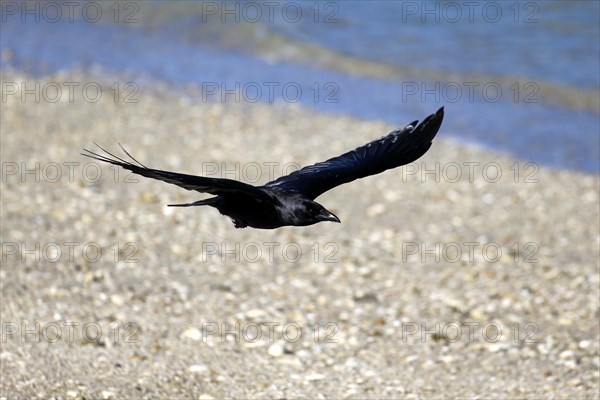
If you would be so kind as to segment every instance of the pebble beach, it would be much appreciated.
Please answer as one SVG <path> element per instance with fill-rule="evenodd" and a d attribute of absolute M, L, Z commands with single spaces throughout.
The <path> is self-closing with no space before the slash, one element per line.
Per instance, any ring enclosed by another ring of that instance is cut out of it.
<path fill-rule="evenodd" d="M 3 70 L 2 83 L 43 87 L 50 82 L 99 82 L 104 95 L 94 103 L 76 90 L 72 102 L 65 93 L 57 102 L 5 90 L 1 105 L 2 223 L 0 398 L 122 399 L 143 398 L 317 398 L 378 399 L 518 398 L 599 399 L 600 197 L 598 175 L 551 168 L 445 138 L 444 124 L 428 153 L 416 163 L 338 187 L 316 199 L 340 218 L 342 224 L 322 223 L 304 228 L 285 227 L 275 230 L 235 229 L 231 221 L 210 207 L 170 208 L 166 204 L 197 201 L 205 195 L 127 173 L 80 156 L 82 148 L 97 150 L 93 142 L 122 157 L 120 142 L 136 159 L 151 168 L 242 180 L 258 185 L 301 167 L 341 154 L 398 128 L 379 121 L 323 113 L 293 104 L 205 103 L 191 93 L 176 92 L 161 84 L 138 91 L 132 103 L 127 91 L 114 92 L 109 81 L 75 73 L 37 78 Z M 413 118 L 421 120 L 438 109 L 434 105 Z M 448 105 L 445 119 L 460 119 Z"/>

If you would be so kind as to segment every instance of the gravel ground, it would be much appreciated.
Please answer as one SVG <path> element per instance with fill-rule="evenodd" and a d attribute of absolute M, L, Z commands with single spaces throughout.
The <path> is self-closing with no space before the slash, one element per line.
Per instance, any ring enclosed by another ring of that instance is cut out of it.
<path fill-rule="evenodd" d="M 117 151 L 119 142 L 150 167 L 241 179 L 257 184 L 362 144 L 395 128 L 380 122 L 320 114 L 292 105 L 207 104 L 164 89 L 137 93 L 138 103 L 126 103 L 124 90 L 116 103 L 108 84 L 100 101 L 91 104 L 76 91 L 73 104 L 64 96 L 56 103 L 8 94 L 1 104 L 2 162 L 2 304 L 1 397 L 121 398 L 599 398 L 599 176 L 541 167 L 445 139 L 444 126 L 430 151 L 418 163 L 334 189 L 318 199 L 341 218 L 343 224 L 323 223 L 307 228 L 283 228 L 272 231 L 234 228 L 230 220 L 211 208 L 167 209 L 167 203 L 195 201 L 203 196 L 144 177 L 133 183 L 127 174 L 92 162 L 79 155 L 81 147 L 93 148 L 92 141 Z M 4 75 L 3 82 L 35 84 L 35 79 L 14 73 Z M 77 75 L 51 76 L 47 81 L 98 81 Z M 445 118 L 459 118 L 448 105 Z M 421 120 L 436 107 L 424 108 Z"/>

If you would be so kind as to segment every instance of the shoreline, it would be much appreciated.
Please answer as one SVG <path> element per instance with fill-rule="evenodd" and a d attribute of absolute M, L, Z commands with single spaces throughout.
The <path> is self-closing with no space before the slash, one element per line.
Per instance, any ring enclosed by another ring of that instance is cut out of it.
<path fill-rule="evenodd" d="M 428 101 L 451 105 L 462 118 L 453 122 L 452 131 L 456 137 L 548 165 L 597 173 L 600 169 L 596 160 L 600 159 L 598 137 L 585 133 L 598 131 L 598 96 L 595 92 L 530 76 L 475 73 L 455 73 L 427 71 L 363 60 L 314 44 L 292 41 L 272 32 L 263 39 L 264 32 L 256 26 L 245 26 L 222 32 L 218 26 L 202 25 L 200 35 L 215 36 L 223 42 L 221 46 L 211 46 L 201 41 L 185 40 L 176 36 L 175 43 L 160 29 L 161 23 L 145 31 L 141 28 L 128 30 L 127 35 L 134 49 L 150 48 L 159 42 L 164 62 L 156 65 L 147 52 L 112 46 L 97 38 L 118 35 L 124 27 L 102 24 L 92 27 L 85 24 L 53 24 L 49 27 L 43 24 L 31 26 L 18 43 L 7 42 L 3 50 L 3 64 L 45 72 L 84 66 L 92 71 L 104 69 L 114 72 L 137 71 L 135 80 L 158 85 L 160 79 L 185 87 L 189 84 L 204 85 L 223 84 L 229 90 L 239 83 L 252 99 L 258 86 L 260 101 L 271 95 L 273 81 L 280 84 L 277 90 L 290 83 L 292 91 L 275 90 L 275 97 L 286 102 L 285 95 L 302 90 L 298 102 L 305 106 L 313 106 L 324 112 L 342 112 L 364 119 L 377 119 L 392 123 L 404 123 L 404 119 L 428 112 L 420 106 Z M 56 37 L 56 45 L 41 55 L 35 48 L 36 38 L 48 35 L 47 29 Z M 74 35 L 83 39 L 64 58 L 61 43 Z M 247 32 L 248 45 L 233 39 L 239 31 Z M 499 97 L 490 97 L 484 87 L 495 87 Z M 18 25 L 8 23 L 8 32 L 19 33 Z M 155 65 L 150 74 L 143 65 Z M 96 52 L 88 53 L 87 46 L 96 47 Z"/>

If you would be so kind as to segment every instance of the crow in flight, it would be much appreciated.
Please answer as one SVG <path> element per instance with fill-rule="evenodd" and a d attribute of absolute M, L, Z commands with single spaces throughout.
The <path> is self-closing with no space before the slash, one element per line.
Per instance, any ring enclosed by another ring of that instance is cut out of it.
<path fill-rule="evenodd" d="M 419 124 L 415 121 L 400 129 L 337 157 L 306 167 L 258 187 L 234 180 L 202 177 L 148 168 L 138 161 L 121 146 L 122 150 L 134 163 L 125 160 L 110 153 L 98 145 L 108 156 L 95 153 L 85 149 L 83 155 L 101 161 L 120 166 L 137 174 L 180 186 L 186 189 L 214 195 L 213 197 L 186 204 L 173 204 L 169 206 L 182 207 L 208 205 L 214 207 L 222 214 L 230 217 L 236 228 L 251 227 L 265 229 L 272 229 L 284 226 L 307 226 L 323 221 L 340 222 L 339 218 L 314 200 L 323 193 L 337 186 L 413 162 L 426 153 L 441 125 L 444 113 L 443 107 Z"/>

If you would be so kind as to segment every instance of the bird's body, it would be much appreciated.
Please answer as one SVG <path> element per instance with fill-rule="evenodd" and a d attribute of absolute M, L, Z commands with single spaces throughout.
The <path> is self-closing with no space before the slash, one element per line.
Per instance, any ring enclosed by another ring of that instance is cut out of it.
<path fill-rule="evenodd" d="M 86 150 L 86 156 L 105 162 L 120 166 L 137 174 L 171 183 L 187 189 L 215 195 L 216 196 L 191 203 L 171 205 L 182 207 L 206 205 L 214 207 L 222 214 L 230 217 L 236 228 L 252 227 L 262 229 L 273 229 L 284 226 L 307 226 L 323 221 L 341 222 L 336 216 L 314 200 L 323 193 L 337 186 L 415 161 L 427 152 L 441 124 L 443 117 L 443 107 L 418 125 L 416 121 L 385 136 L 340 156 L 306 167 L 261 186 L 257 187 L 233 180 L 201 177 L 148 168 L 133 158 L 126 150 L 122 148 L 135 164 L 118 157 L 101 148 L 112 158 Z"/>
<path fill-rule="evenodd" d="M 287 225 L 304 226 L 327 220 L 339 222 L 337 217 L 323 208 L 320 204 L 305 198 L 300 193 L 284 191 L 275 187 L 264 186 L 258 187 L 272 200 L 268 201 L 251 196 L 235 195 L 222 195 L 194 203 L 170 205 L 182 207 L 201 205 L 210 205 L 217 209 L 220 213 L 231 218 L 236 228 L 252 227 L 262 229 L 272 229 Z"/>
<path fill-rule="evenodd" d="M 270 202 L 236 196 L 222 195 L 215 199 L 215 204 L 213 205 L 221 214 L 229 216 L 232 220 L 236 228 L 244 228 L 248 226 L 253 228 L 268 229 L 272 229 L 287 225 L 301 226 L 310 225 L 322 221 L 310 219 L 310 214 L 306 212 L 307 202 L 300 193 L 286 192 L 265 186 L 258 187 L 274 199 Z M 321 215 L 323 222 L 329 218 L 334 221 L 338 218 L 327 212 Z M 314 201 L 310 203 L 319 204 Z"/>

